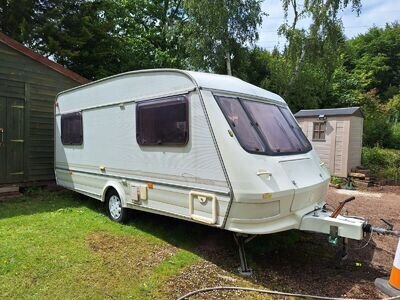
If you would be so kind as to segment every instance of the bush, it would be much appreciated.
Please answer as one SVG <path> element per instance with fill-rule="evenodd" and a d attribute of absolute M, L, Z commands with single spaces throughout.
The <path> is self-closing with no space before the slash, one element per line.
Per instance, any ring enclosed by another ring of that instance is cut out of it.
<path fill-rule="evenodd" d="M 396 149 L 400 149 L 400 123 L 397 123 L 391 127 L 391 134 L 390 143 L 390 147 Z"/>
<path fill-rule="evenodd" d="M 377 147 L 371 148 L 363 147 L 362 152 L 362 165 L 370 169 L 371 171 L 371 175 L 380 178 L 388 180 L 395 184 L 400 184 L 400 150 L 392 149 L 385 149 Z"/>
<path fill-rule="evenodd" d="M 363 144 L 366 146 L 371 147 L 378 146 L 376 145 L 387 147 L 391 140 L 391 134 L 390 125 L 383 114 L 382 115 L 377 113 L 374 117 L 368 116 L 364 121 Z"/>

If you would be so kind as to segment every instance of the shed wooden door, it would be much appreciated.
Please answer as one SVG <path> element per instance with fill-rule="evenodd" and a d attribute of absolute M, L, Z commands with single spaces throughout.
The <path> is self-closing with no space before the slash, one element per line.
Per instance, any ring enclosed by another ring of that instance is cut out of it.
<path fill-rule="evenodd" d="M 18 182 L 23 180 L 24 176 L 24 145 L 25 141 L 24 132 L 24 116 L 25 110 L 24 103 L 25 103 L 24 99 L 12 97 L 0 97 L 0 129 L 0 141 L 2 141 L 0 151 L 0 183 Z"/>

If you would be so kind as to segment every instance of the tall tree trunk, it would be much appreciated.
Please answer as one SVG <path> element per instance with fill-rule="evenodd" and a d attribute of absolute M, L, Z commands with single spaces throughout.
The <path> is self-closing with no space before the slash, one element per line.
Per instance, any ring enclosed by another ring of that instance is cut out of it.
<path fill-rule="evenodd" d="M 226 50 L 226 62 L 227 74 L 231 76 L 232 76 L 231 61 L 231 55 L 229 50 Z"/>

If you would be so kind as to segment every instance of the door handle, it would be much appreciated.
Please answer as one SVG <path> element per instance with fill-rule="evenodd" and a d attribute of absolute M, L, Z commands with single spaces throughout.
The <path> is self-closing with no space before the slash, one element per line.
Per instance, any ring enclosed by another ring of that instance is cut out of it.
<path fill-rule="evenodd" d="M 265 175 L 270 176 L 272 176 L 272 173 L 264 170 L 260 170 L 258 171 L 257 171 L 256 175 L 259 176 Z"/>

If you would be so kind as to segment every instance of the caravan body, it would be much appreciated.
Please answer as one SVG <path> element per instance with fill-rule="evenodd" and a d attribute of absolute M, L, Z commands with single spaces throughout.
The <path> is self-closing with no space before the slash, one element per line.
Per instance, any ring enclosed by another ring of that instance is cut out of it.
<path fill-rule="evenodd" d="M 57 98 L 55 112 L 55 143 L 56 147 L 55 170 L 57 184 L 106 202 L 111 218 L 119 220 L 122 212 L 129 208 L 152 212 L 202 223 L 236 232 L 250 234 L 264 234 L 294 229 L 331 233 L 333 226 L 338 228 L 338 236 L 361 239 L 363 222 L 342 217 L 332 218 L 322 209 L 330 176 L 326 168 L 305 137 L 283 99 L 277 95 L 230 76 L 167 69 L 130 72 L 114 76 L 63 92 Z"/>

